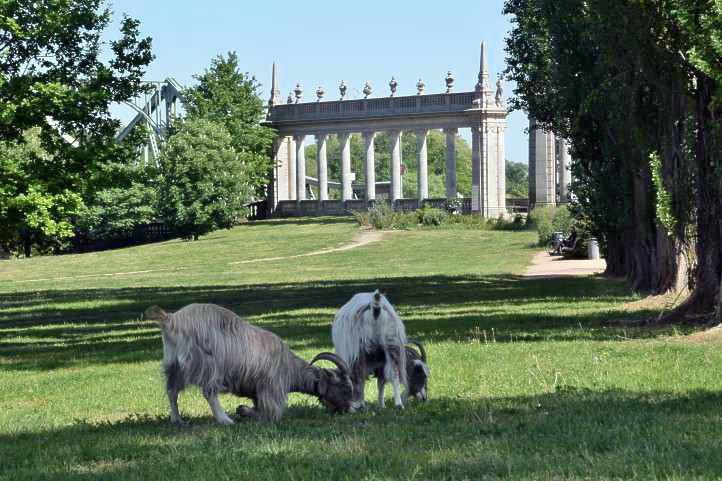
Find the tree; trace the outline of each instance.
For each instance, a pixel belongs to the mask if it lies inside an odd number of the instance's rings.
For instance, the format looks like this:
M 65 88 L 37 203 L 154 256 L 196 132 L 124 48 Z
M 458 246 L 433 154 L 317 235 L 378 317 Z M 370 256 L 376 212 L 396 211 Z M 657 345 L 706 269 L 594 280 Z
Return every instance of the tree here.
M 73 219 L 82 206 L 81 196 L 64 187 L 53 178 L 40 175 L 44 166 L 53 162 L 52 156 L 41 147 L 39 137 L 39 129 L 30 129 L 22 140 L 0 142 L 0 217 L 3 221 L 0 225 L 0 246 L 6 251 L 23 253 L 27 257 L 31 256 L 33 245 L 41 252 L 59 249 L 65 240 L 73 235 Z
M 230 134 L 232 147 L 239 155 L 245 170 L 245 177 L 259 195 L 267 185 L 272 163 L 269 153 L 275 134 L 273 130 L 259 124 L 263 119 L 263 103 L 259 96 L 260 85 L 255 78 L 243 73 L 239 69 L 237 53 L 230 51 L 226 57 L 220 55 L 214 58 L 205 73 L 194 77 L 200 84 L 183 91 L 184 105 L 189 118 L 203 118 L 223 125 Z
M 519 85 L 513 106 L 525 109 L 549 129 L 573 141 L 573 190 L 579 200 L 575 213 L 603 238 L 609 273 L 629 275 L 634 287 L 662 291 L 672 286 L 679 266 L 677 259 L 685 242 L 694 242 L 696 257 L 692 295 L 664 320 L 677 320 L 681 315 L 715 313 L 717 323 L 721 320 L 722 244 L 722 68 L 722 6 L 717 0 L 652 0 L 582 2 L 577 0 L 507 0 L 504 11 L 515 15 L 517 26 L 506 41 L 510 64 L 507 74 Z
M 112 18 L 103 0 L 14 0 L 0 2 L 0 136 L 4 148 L 13 151 L 2 163 L 3 189 L 13 195 L 0 196 L 0 236 L 15 249 L 20 245 L 28 256 L 33 245 L 43 251 L 56 246 L 72 232 L 71 214 L 79 207 L 78 198 L 93 188 L 88 183 L 98 165 L 111 159 L 118 162 L 132 158 L 132 148 L 113 141 L 120 122 L 111 118 L 108 110 L 111 103 L 129 100 L 142 91 L 141 81 L 145 67 L 152 59 L 150 38 L 139 38 L 139 21 L 126 17 L 121 21 L 120 39 L 110 42 L 110 52 L 104 52 L 101 35 Z M 35 145 L 26 150 L 21 147 L 31 137 Z M 22 238 L 20 244 L 9 241 L 10 238 Z M 103 53 L 109 53 L 107 61 L 100 60 Z
M 529 190 L 528 165 L 527 164 L 506 160 L 506 181 L 507 197 L 516 198 L 527 198 Z
M 223 125 L 201 118 L 190 118 L 180 124 L 177 132 L 169 138 L 161 153 L 159 161 L 160 178 L 159 183 L 159 212 L 169 227 L 180 236 L 196 240 L 203 234 L 219 228 L 229 228 L 245 216 L 247 212 L 246 204 L 251 198 L 253 191 L 247 176 L 248 170 L 233 147 L 231 136 Z

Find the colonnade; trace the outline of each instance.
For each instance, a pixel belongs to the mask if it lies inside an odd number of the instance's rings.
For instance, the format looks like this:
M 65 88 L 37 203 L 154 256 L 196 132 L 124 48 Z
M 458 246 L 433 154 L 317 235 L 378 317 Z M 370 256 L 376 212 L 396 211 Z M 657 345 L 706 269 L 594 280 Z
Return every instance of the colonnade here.
M 328 134 L 324 133 L 314 134 L 317 151 L 318 186 L 319 192 L 318 200 L 323 201 L 328 200 L 328 174 L 327 141 L 329 135 L 338 135 L 341 157 L 341 200 L 349 200 L 353 199 L 350 141 L 352 132 L 341 132 L 337 134 Z M 289 143 L 288 182 L 288 200 L 306 200 L 306 184 L 305 133 L 287 137 Z M 402 160 L 402 129 L 388 130 L 391 138 L 391 186 L 388 199 L 395 201 L 403 198 L 401 170 Z M 414 129 L 417 140 L 417 181 L 419 202 L 429 197 L 428 176 L 428 154 L 427 141 L 429 129 Z M 365 201 L 376 200 L 375 143 L 376 131 L 363 131 L 365 159 L 364 165 L 365 187 Z M 446 152 L 445 159 L 446 181 L 445 189 L 447 198 L 455 198 L 457 194 L 456 173 L 456 136 L 458 128 L 443 129 L 446 135 Z

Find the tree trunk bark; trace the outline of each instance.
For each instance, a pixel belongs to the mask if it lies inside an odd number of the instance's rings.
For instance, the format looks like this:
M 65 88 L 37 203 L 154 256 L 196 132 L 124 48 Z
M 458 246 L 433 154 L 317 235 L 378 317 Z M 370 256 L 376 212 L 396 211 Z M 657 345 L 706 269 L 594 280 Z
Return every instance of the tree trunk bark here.
M 720 129 L 718 115 L 714 115 L 710 108 L 714 83 L 710 78 L 698 75 L 696 104 L 697 126 L 695 156 L 696 178 L 696 240 L 695 249 L 697 260 L 694 276 L 694 289 L 687 300 L 659 321 L 664 322 L 680 322 L 689 316 L 702 317 L 708 315 L 719 323 L 720 309 L 720 291 L 722 280 L 722 228 L 720 216 L 722 212 L 722 187 L 720 183 L 720 147 L 718 138 Z

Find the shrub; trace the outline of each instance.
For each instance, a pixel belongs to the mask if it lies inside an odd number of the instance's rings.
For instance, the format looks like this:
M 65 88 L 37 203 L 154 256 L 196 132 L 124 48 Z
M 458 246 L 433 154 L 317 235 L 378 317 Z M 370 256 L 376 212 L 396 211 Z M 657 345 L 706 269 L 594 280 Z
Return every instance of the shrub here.
M 395 213 L 388 202 L 381 201 L 374 203 L 373 207 L 368 210 L 368 223 L 375 229 L 386 229 L 391 227 L 393 217 Z
M 519 231 L 527 229 L 527 221 L 526 217 L 520 214 L 516 214 L 512 220 L 502 217 L 496 218 L 498 219 L 489 220 L 490 227 L 495 230 L 515 231 Z
M 78 235 L 86 242 L 111 241 L 131 241 L 139 226 L 154 222 L 157 216 L 155 207 L 156 201 L 156 193 L 153 187 L 134 182 L 128 189 L 114 188 L 106 189 L 96 193 L 90 205 L 82 209 L 76 221 Z
M 415 211 L 419 223 L 425 226 L 438 226 L 446 223 L 448 215 L 446 212 L 440 209 L 424 206 L 422 208 Z
M 352 213 L 358 224 L 362 227 L 368 227 L 370 226 L 369 213 L 368 211 L 352 211 Z
M 551 240 L 553 232 L 560 232 L 567 233 L 574 222 L 570 212 L 567 207 L 543 207 L 539 208 L 534 208 L 529 215 L 529 221 L 533 227 L 537 230 L 539 237 L 539 245 L 545 245 Z

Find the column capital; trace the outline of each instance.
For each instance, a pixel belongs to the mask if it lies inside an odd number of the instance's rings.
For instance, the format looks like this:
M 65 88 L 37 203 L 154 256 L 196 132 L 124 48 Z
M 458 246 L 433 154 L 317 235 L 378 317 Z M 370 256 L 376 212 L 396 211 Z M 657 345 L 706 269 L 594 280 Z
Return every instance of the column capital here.
M 326 139 L 328 134 L 324 133 L 315 133 L 314 136 L 316 140 L 324 140 Z
M 418 135 L 420 134 L 423 135 L 428 135 L 428 133 L 430 129 L 424 128 L 418 128 L 414 130 L 414 133 Z
M 363 131 L 361 132 L 363 137 L 366 139 L 367 138 L 372 138 L 376 136 L 377 132 L 378 131 L 374 131 L 368 130 L 367 131 Z
M 294 134 L 293 137 L 294 141 L 297 142 L 305 140 L 306 135 L 304 134 Z
M 458 132 L 458 128 L 454 127 L 449 127 L 451 128 L 444 128 L 443 131 L 447 134 L 457 134 Z

